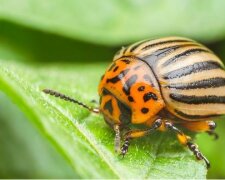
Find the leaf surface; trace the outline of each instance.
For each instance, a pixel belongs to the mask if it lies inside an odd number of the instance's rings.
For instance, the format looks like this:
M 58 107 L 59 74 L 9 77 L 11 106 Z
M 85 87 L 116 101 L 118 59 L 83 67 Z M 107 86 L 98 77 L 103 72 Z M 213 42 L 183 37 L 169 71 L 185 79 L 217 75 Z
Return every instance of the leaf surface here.
M 40 0 L 20 0 L 20 2 L 12 0 L 0 0 L 0 18 L 4 20 L 13 22 L 34 28 L 72 38 L 100 44 L 114 45 L 123 44 L 126 42 L 132 42 L 146 38 L 150 38 L 159 36 L 180 35 L 204 41 L 209 41 L 224 38 L 225 22 L 223 18 L 225 15 L 224 6 L 225 8 L 225 1 L 221 0 L 214 1 L 210 0 L 201 1 L 191 0 L 187 1 L 173 0 L 164 0 L 160 1 L 156 0 L 143 0 L 139 1 L 133 0 L 123 0 L 125 1 L 115 0 L 110 1 L 100 0 L 96 1 L 90 0 L 77 1 L 71 0 L 56 0 L 52 1 Z
M 57 152 L 54 146 L 49 142 L 47 138 L 42 135 L 33 124 L 29 121 L 15 104 L 11 102 L 7 96 L 0 91 L 0 142 L 1 146 L 0 151 L 0 173 L 1 171 L 0 178 L 11 178 L 9 179 L 18 178 L 79 178 L 71 166 L 68 162 L 61 154 Z
M 0 64 L 0 89 L 8 95 L 35 125 L 48 141 L 52 143 L 64 158 L 71 166 L 79 177 L 86 178 L 206 178 L 206 170 L 204 162 L 195 160 L 194 156 L 187 149 L 182 147 L 177 141 L 174 135 L 170 133 L 162 133 L 158 132 L 150 136 L 132 141 L 129 152 L 123 160 L 114 153 L 114 132 L 105 124 L 102 116 L 91 114 L 78 106 L 44 94 L 41 90 L 45 88 L 50 88 L 59 91 L 75 98 L 90 105 L 94 106 L 91 102 L 92 98 L 98 100 L 97 91 L 97 87 L 101 74 L 103 74 L 105 68 L 104 64 L 81 65 L 77 64 L 71 65 L 65 65 L 59 64 L 46 66 L 36 65 L 28 65 L 12 62 L 7 62 L 2 60 Z

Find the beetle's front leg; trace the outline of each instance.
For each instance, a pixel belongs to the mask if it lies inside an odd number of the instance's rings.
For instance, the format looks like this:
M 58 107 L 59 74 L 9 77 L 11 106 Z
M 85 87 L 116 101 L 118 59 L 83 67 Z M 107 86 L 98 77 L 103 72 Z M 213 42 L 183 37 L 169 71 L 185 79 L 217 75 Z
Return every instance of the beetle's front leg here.
M 126 133 L 124 137 L 124 143 L 121 148 L 121 154 L 124 158 L 125 154 L 129 151 L 128 150 L 130 144 L 130 140 L 136 138 L 142 137 L 150 134 L 155 131 L 162 125 L 162 121 L 161 119 L 157 119 L 152 125 L 149 129 L 141 130 L 135 129 L 137 130 L 131 130 Z
M 115 131 L 115 135 L 114 146 L 115 152 L 119 152 L 120 150 L 120 140 L 121 142 L 120 133 L 120 126 L 117 124 L 116 123 L 113 127 L 114 131 Z

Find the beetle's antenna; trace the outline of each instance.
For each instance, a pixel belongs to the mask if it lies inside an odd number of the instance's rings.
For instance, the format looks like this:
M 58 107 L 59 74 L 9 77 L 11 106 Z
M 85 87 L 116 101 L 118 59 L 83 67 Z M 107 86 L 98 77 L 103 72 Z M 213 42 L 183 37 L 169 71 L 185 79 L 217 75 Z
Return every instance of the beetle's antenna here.
M 99 109 L 97 108 L 93 108 L 86 105 L 79 101 L 72 98 L 70 98 L 70 97 L 60 93 L 53 90 L 48 89 L 44 89 L 43 92 L 50 95 L 57 97 L 66 101 L 68 101 L 79 105 L 89 110 L 90 111 L 95 113 L 99 113 Z

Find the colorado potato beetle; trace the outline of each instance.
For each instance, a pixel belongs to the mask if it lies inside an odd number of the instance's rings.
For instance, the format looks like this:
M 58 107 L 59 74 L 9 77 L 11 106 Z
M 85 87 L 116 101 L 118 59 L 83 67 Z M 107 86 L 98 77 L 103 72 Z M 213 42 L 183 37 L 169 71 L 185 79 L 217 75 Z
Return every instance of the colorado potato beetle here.
M 92 112 L 103 114 L 106 123 L 115 131 L 115 150 L 120 152 L 123 156 L 127 153 L 131 138 L 132 139 L 148 135 L 157 130 L 165 131 L 166 129 L 173 131 L 181 144 L 187 146 L 193 153 L 198 160 L 204 160 L 208 168 L 210 164 L 206 157 L 200 152 L 196 144 L 194 144 L 191 138 L 183 133 L 177 126 L 178 124 L 191 131 L 196 132 L 205 132 L 216 137 L 218 136 L 214 131 L 216 124 L 211 119 L 221 115 L 225 114 L 225 75 L 224 66 L 221 61 L 214 53 L 204 46 L 190 39 L 179 37 L 167 37 L 153 40 L 145 40 L 122 48 L 114 57 L 113 61 L 102 77 L 98 87 L 98 91 L 100 98 L 100 104 L 99 108 L 92 108 L 76 100 L 55 91 L 47 89 L 43 90 L 46 93 L 80 105 Z M 129 129 L 129 124 L 144 124 L 146 129 Z M 121 131 L 125 131 L 123 139 L 124 143 L 120 147 L 121 135 Z

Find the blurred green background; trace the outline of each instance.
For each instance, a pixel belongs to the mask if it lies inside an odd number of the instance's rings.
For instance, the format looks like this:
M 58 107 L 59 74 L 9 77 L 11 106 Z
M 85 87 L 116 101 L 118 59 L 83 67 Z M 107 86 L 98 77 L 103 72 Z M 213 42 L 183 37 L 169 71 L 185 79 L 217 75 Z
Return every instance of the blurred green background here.
M 112 60 L 113 54 L 122 46 L 140 40 L 148 38 L 154 38 L 166 36 L 183 36 L 197 40 L 204 44 L 214 51 L 221 59 L 225 61 L 225 0 L 219 0 L 120 0 L 53 0 L 0 0 L 0 58 L 7 61 L 12 60 L 29 64 L 36 64 L 40 65 L 60 63 L 81 63 L 85 64 L 99 62 L 106 64 Z M 29 123 L 19 109 L 12 104 L 4 94 L 0 94 L 0 178 L 20 178 L 31 177 L 28 172 L 32 172 L 33 177 L 44 177 L 48 178 L 55 177 L 76 177 L 76 175 L 70 167 L 59 157 L 52 146 L 45 142 L 44 138 L 40 136 L 33 125 Z M 220 139 L 216 141 L 204 134 L 197 134 L 197 141 L 203 153 L 210 159 L 212 166 L 208 174 L 208 178 L 225 178 L 225 118 L 220 118 L 223 120 L 218 120 L 218 127 L 217 131 L 220 135 Z M 16 125 L 13 120 L 16 116 L 20 118 Z M 36 142 L 37 147 L 30 146 L 32 141 Z M 33 149 L 39 148 L 39 153 Z M 16 146 L 21 143 L 23 145 Z

